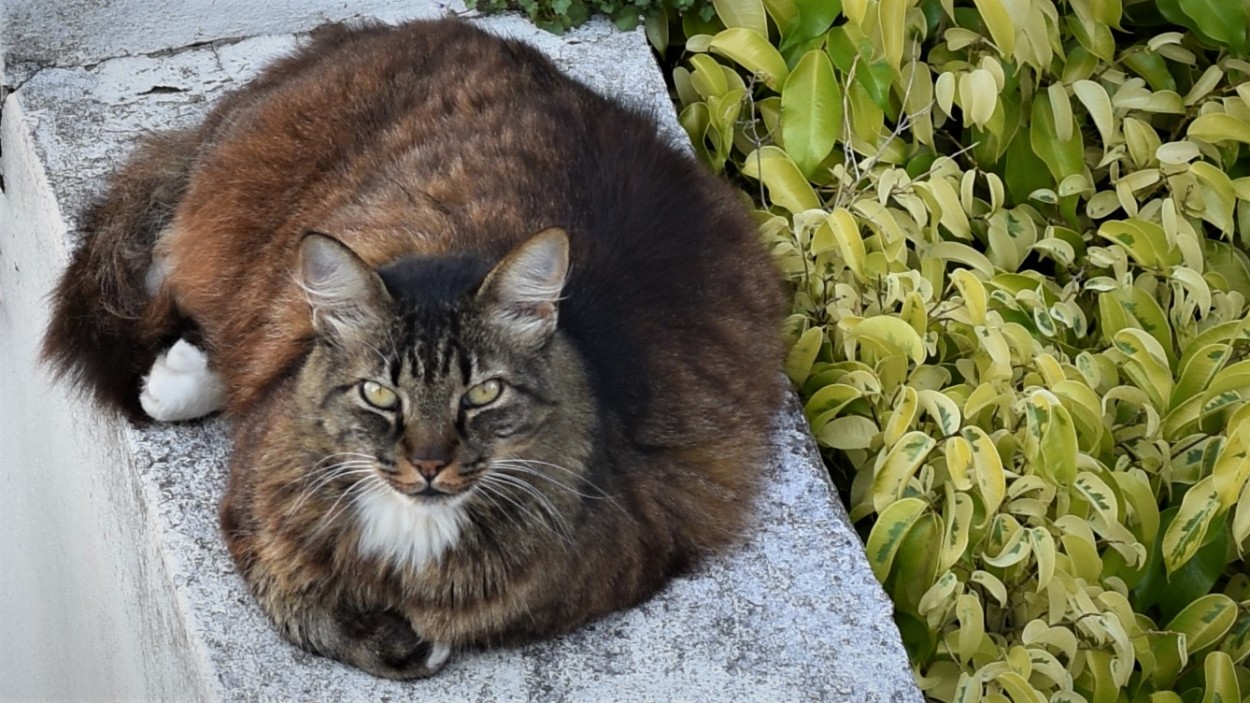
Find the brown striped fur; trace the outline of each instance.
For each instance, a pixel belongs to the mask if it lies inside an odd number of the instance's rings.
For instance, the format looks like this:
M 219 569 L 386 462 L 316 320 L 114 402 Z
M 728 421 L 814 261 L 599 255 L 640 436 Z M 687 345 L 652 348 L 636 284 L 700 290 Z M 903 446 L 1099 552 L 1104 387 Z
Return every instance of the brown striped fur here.
M 54 297 L 55 313 L 45 344 L 46 359 L 101 400 L 138 418 L 138 381 L 162 346 L 193 327 L 228 389 L 227 414 L 235 428 L 230 484 L 221 506 L 222 526 L 231 554 L 260 605 L 291 641 L 383 676 L 402 678 L 432 674 L 431 642 L 456 647 L 490 645 L 557 633 L 646 598 L 701 552 L 728 544 L 741 531 L 780 395 L 780 290 L 770 261 L 732 191 L 659 137 L 653 119 L 596 96 L 521 43 L 495 39 L 459 20 L 330 29 L 223 101 L 198 129 L 156 137 L 137 150 L 88 217 L 84 240 Z M 445 450 L 452 464 L 438 478 L 471 518 L 439 557 L 410 563 L 362 549 L 359 475 L 318 473 L 335 451 L 370 455 L 370 486 L 407 486 L 425 452 Z M 518 304 L 491 288 L 530 246 L 567 249 L 568 278 L 559 299 L 521 306 L 536 326 L 558 319 L 553 328 L 528 337 L 504 324 Z M 310 296 L 307 241 L 322 232 L 346 248 L 326 250 L 353 282 L 360 313 L 336 325 Z M 491 458 L 507 455 L 558 466 L 543 476 L 515 473 L 528 487 L 490 488 Z M 490 367 L 508 381 L 503 397 L 482 411 L 460 401 Z M 381 411 L 361 400 L 362 380 L 377 379 L 403 396 L 397 411 Z M 151 297 L 142 282 L 154 259 L 166 276 Z

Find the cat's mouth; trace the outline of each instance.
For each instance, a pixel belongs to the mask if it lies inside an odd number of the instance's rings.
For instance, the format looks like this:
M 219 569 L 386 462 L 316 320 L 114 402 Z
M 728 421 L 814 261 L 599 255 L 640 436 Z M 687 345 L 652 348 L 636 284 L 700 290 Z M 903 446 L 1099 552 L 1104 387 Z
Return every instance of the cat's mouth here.
M 383 472 L 383 476 L 389 486 L 395 491 L 420 503 L 432 504 L 446 501 L 461 496 L 471 489 L 475 481 L 475 475 L 481 471 L 466 470 L 457 461 L 433 471 L 419 468 L 402 458 L 397 464 L 397 470 L 393 472 Z
M 427 482 L 424 486 L 407 486 L 398 484 L 394 482 L 390 482 L 391 487 L 398 492 L 420 503 L 436 503 L 448 500 L 459 495 L 462 491 L 455 492 L 439 489 Z

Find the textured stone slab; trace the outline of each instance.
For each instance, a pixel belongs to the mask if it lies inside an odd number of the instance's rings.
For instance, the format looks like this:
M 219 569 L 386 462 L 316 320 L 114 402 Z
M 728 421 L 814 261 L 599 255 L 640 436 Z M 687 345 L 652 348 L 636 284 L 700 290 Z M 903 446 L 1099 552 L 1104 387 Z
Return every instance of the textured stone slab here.
M 832 490 L 797 406 L 778 409 L 774 451 L 753 527 L 736 549 L 711 559 L 638 608 L 615 614 L 564 637 L 519 648 L 460 653 L 435 679 L 406 683 L 384 682 L 286 644 L 271 630 L 235 573 L 217 532 L 216 503 L 225 483 L 226 429 L 220 420 L 192 426 L 120 427 L 120 451 L 132 467 L 135 496 L 155 534 L 158 563 L 135 564 L 153 580 L 148 598 L 167 598 L 177 616 L 173 627 L 184 632 L 196 687 L 186 697 L 235 700 L 378 700 L 403 696 L 424 700 L 661 701 L 732 700 L 919 701 L 891 615 L 891 607 L 868 568 L 862 548 Z M 75 214 L 140 131 L 178 126 L 200 117 L 216 97 L 254 72 L 270 57 L 289 51 L 298 40 L 288 35 L 256 37 L 159 55 L 115 58 L 84 67 L 50 67 L 34 72 L 5 106 L 4 121 L 19 120 L 33 159 L 44 165 L 52 193 L 69 223 L 61 231 L 72 240 Z M 639 103 L 664 116 L 666 132 L 681 138 L 660 78 L 640 34 L 620 34 L 601 21 L 561 38 L 542 33 L 517 18 L 493 18 L 488 27 L 536 43 L 567 70 L 602 91 Z M 134 519 L 103 506 L 104 521 Z

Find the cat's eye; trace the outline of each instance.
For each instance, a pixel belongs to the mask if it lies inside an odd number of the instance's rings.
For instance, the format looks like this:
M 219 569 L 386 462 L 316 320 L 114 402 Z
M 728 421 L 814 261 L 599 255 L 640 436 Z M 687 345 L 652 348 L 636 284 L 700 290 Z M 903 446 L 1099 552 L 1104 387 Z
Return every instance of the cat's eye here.
M 374 381 L 365 380 L 360 385 L 360 393 L 365 402 L 376 408 L 384 410 L 391 410 L 398 406 L 399 399 L 395 391 Z
M 503 389 L 503 383 L 497 379 L 490 379 L 469 388 L 464 395 L 462 401 L 466 407 L 480 407 L 495 402 L 500 396 Z

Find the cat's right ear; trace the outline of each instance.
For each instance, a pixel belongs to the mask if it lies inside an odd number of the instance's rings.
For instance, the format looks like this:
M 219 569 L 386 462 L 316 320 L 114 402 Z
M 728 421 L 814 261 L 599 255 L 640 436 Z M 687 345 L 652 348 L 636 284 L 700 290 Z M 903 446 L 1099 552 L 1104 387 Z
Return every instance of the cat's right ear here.
M 306 292 L 311 309 L 314 327 L 321 334 L 336 338 L 373 326 L 380 322 L 381 312 L 389 298 L 381 279 L 373 269 L 349 248 L 334 238 L 319 233 L 310 233 L 305 236 L 300 245 L 298 274 L 301 287 Z

